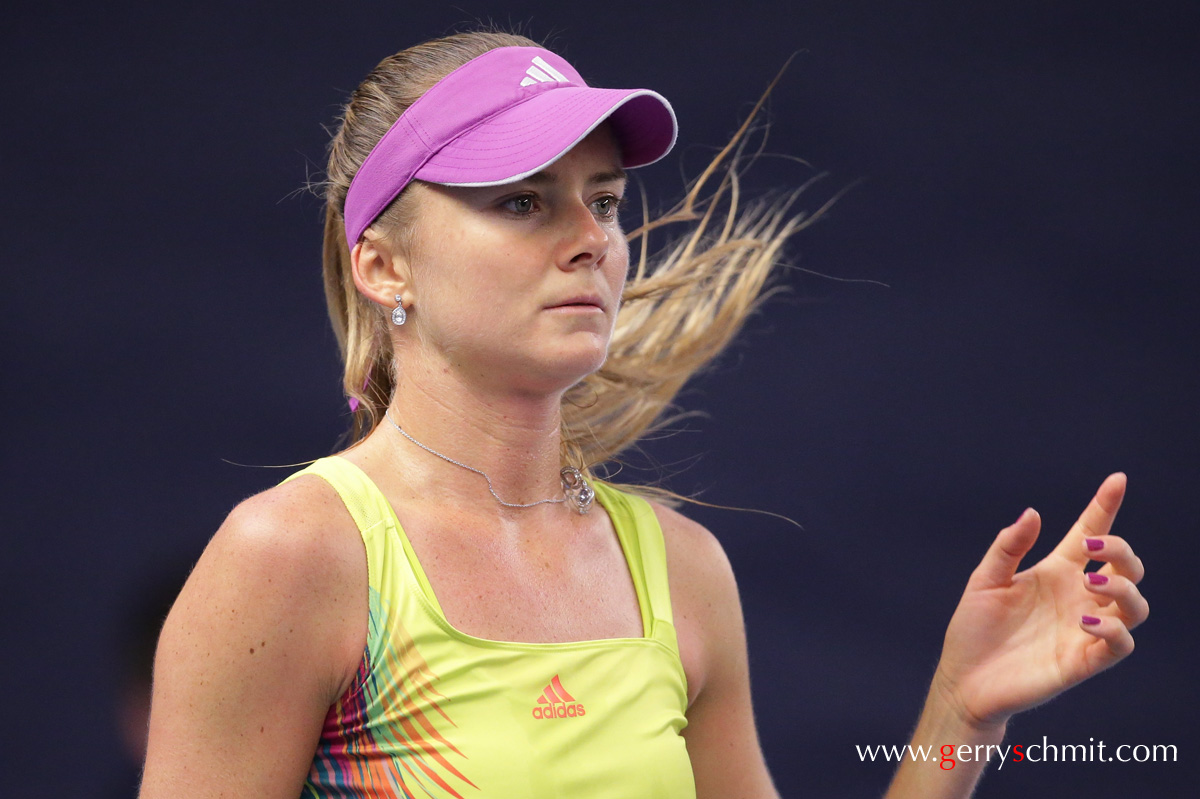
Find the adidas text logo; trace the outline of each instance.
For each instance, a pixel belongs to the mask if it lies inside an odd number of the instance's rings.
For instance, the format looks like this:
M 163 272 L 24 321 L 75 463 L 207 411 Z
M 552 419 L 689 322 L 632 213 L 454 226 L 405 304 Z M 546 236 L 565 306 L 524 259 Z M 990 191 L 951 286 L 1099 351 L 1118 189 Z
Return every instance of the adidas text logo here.
M 537 700 L 537 704 L 532 710 L 532 715 L 536 719 L 570 718 L 584 716 L 586 712 L 583 704 L 579 703 L 563 688 L 559 676 L 555 675 Z
M 569 79 L 549 64 L 541 56 L 537 56 L 532 59 L 532 64 L 526 71 L 526 77 L 521 81 L 520 86 L 528 86 L 537 83 L 551 83 L 555 82 L 568 83 Z

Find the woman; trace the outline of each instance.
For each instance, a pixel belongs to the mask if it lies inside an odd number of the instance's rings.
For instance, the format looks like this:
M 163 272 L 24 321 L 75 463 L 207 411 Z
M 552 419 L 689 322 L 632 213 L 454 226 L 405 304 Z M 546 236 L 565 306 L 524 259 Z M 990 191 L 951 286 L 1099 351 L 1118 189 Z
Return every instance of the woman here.
M 685 379 L 722 349 L 753 305 L 782 242 L 802 224 L 783 205 L 739 211 L 733 170 L 715 193 L 732 200 L 722 225 L 699 193 L 705 174 L 674 218 L 698 219 L 691 234 L 651 272 L 643 259 L 626 287 L 630 250 L 617 218 L 627 170 L 663 157 L 675 141 L 675 121 L 668 102 L 652 92 L 589 89 L 567 61 L 521 37 L 476 32 L 427 43 L 385 60 L 354 94 L 332 144 L 327 183 L 326 289 L 355 418 L 356 444 L 236 507 L 206 550 L 167 621 L 160 643 L 143 796 L 776 796 L 754 732 L 739 595 L 728 562 L 713 535 L 667 506 L 603 484 L 590 471 L 651 428 Z M 971 579 L 954 618 L 913 744 L 998 744 L 1008 717 L 1106 668 L 1133 650 L 1129 630 L 1146 618 L 1141 561 L 1109 529 L 1124 492 L 1124 476 L 1113 475 L 1051 556 L 1016 574 L 1040 527 L 1033 510 L 1002 531 Z M 889 796 L 965 796 L 981 764 L 907 763 L 898 772 Z M 1089 559 L 1105 562 L 1096 576 L 1082 573 Z

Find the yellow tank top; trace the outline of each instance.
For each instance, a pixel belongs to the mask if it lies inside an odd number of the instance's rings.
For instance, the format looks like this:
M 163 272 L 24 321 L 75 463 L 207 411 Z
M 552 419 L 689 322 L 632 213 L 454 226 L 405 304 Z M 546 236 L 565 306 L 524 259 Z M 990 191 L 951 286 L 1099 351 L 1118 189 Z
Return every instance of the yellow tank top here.
M 597 483 L 597 503 L 609 514 L 628 563 L 641 611 L 644 637 L 556 643 L 522 643 L 481 639 L 458 631 L 447 622 L 422 568 L 388 501 L 364 472 L 342 457 L 323 458 L 288 480 L 307 473 L 321 476 L 338 492 L 360 530 L 366 548 L 369 580 L 368 642 L 354 683 L 329 711 L 302 797 L 362 797 L 539 799 L 546 797 L 673 799 L 696 796 L 692 772 L 681 730 L 686 726 L 686 684 L 672 621 L 663 536 L 652 509 L 644 500 Z

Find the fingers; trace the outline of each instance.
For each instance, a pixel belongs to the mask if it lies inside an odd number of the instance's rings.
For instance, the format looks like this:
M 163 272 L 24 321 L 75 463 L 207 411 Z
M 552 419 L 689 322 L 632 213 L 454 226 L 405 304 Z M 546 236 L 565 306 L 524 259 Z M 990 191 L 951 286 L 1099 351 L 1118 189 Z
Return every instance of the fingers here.
M 973 573 L 970 582 L 972 587 L 982 589 L 1006 586 L 1010 584 L 1024 555 L 1030 550 L 1037 539 L 1041 524 L 1040 517 L 1034 509 L 1028 508 L 1018 518 L 1016 522 L 1000 531 L 982 560 Z
M 1107 534 L 1107 529 L 1093 528 L 1099 535 L 1086 535 L 1078 543 L 1078 552 L 1080 557 L 1105 563 L 1098 572 L 1084 573 L 1081 578 L 1087 591 L 1095 596 L 1099 605 L 1104 607 L 1103 615 L 1083 615 L 1080 621 L 1080 628 L 1104 642 L 1105 646 L 1094 651 L 1089 664 L 1096 671 L 1107 668 L 1133 651 L 1134 641 L 1130 631 L 1145 621 L 1149 613 L 1149 604 L 1136 586 L 1146 574 L 1142 562 L 1123 538 Z M 1117 613 L 1111 613 L 1113 604 Z
M 1105 563 L 1101 570 L 1105 574 L 1114 574 L 1123 576 L 1136 585 L 1141 582 L 1145 574 L 1145 569 L 1141 559 L 1133 552 L 1131 547 L 1124 539 L 1117 536 L 1110 535 L 1102 537 L 1089 537 L 1084 539 L 1080 549 L 1086 559 L 1100 561 Z
M 1106 646 L 1099 650 L 1095 658 L 1089 657 L 1089 665 L 1094 673 L 1106 668 L 1132 653 L 1134 649 L 1134 639 L 1124 624 L 1118 619 L 1111 617 L 1099 617 L 1086 615 L 1081 617 L 1080 628 L 1089 634 L 1103 641 Z
M 1079 553 L 1081 541 L 1086 538 L 1101 538 L 1108 535 L 1124 497 L 1127 481 L 1125 473 L 1118 472 L 1110 475 L 1103 481 L 1096 494 L 1068 533 L 1056 548 L 1055 552 L 1082 565 L 1088 559 L 1087 555 Z
M 1097 572 L 1092 572 L 1082 576 L 1086 589 L 1096 596 L 1100 605 L 1105 607 L 1115 602 L 1118 618 L 1128 630 L 1132 630 L 1145 621 L 1149 613 L 1148 603 L 1132 581 L 1122 575 L 1110 575 Z

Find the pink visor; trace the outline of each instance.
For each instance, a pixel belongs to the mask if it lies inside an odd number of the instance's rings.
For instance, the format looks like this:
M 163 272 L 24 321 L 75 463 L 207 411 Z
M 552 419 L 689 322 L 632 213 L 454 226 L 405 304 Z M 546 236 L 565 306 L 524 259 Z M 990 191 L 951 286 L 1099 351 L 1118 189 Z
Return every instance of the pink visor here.
M 517 181 L 545 169 L 607 119 L 611 124 L 626 169 L 650 164 L 668 154 L 675 141 L 678 125 L 668 100 L 653 91 L 590 88 L 568 62 L 548 50 L 534 47 L 502 47 L 478 56 L 441 79 L 406 110 L 375 146 L 354 177 L 346 197 L 344 213 L 347 243 L 352 248 L 365 230 L 413 179 L 456 186 L 491 186 Z

